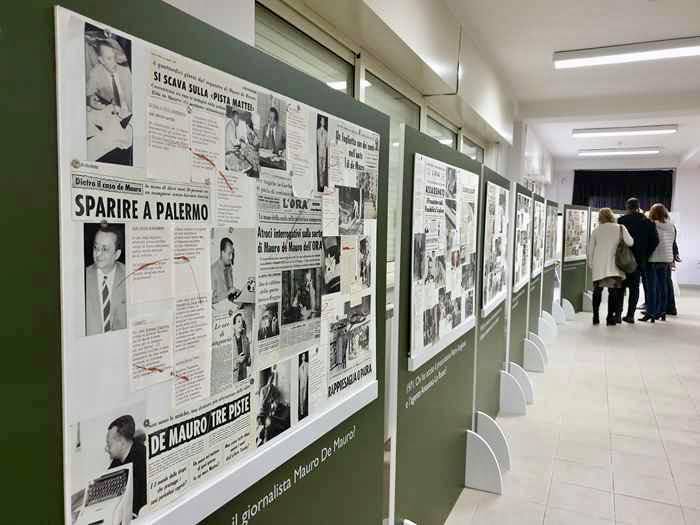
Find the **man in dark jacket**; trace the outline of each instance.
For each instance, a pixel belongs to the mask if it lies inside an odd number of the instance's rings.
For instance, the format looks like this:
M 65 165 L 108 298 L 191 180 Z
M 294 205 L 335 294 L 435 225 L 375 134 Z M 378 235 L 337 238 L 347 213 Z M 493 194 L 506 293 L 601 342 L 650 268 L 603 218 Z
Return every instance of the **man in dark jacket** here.
M 639 297 L 639 291 L 640 279 L 644 272 L 648 259 L 658 244 L 659 240 L 655 225 L 641 213 L 638 198 L 629 198 L 626 203 L 626 214 L 618 219 L 618 223 L 624 225 L 634 240 L 634 244 L 631 248 L 634 254 L 638 266 L 634 273 L 626 274 L 625 286 L 629 289 L 629 294 L 627 314 L 623 319 L 626 323 L 634 323 L 634 315 Z M 645 285 L 645 297 L 647 292 Z

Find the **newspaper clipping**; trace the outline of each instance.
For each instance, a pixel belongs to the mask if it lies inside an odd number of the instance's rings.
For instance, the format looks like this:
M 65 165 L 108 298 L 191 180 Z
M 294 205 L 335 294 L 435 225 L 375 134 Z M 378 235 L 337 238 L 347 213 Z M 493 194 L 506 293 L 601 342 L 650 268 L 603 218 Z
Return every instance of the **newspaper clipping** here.
M 474 316 L 474 308 L 476 265 L 476 237 L 478 190 L 479 180 L 477 175 L 416 153 L 414 172 L 414 198 L 412 274 L 412 312 L 413 326 L 411 352 L 414 356 L 431 349 L 444 347 L 456 336 L 468 329 Z
M 530 275 L 531 262 L 532 232 L 531 228 L 532 224 L 532 198 L 522 193 L 516 193 L 516 207 L 514 259 L 514 279 L 513 292 L 517 291 L 529 281 Z
M 237 469 L 245 458 L 264 454 L 269 443 L 294 436 L 295 426 L 342 402 L 375 379 L 377 196 L 380 138 L 377 133 L 57 7 L 57 73 L 59 85 L 60 205 L 66 472 L 66 523 L 148 522 L 149 513 L 170 505 L 211 476 Z M 458 235 L 451 240 L 459 266 L 467 265 L 475 234 Z M 465 220 L 455 206 L 450 207 L 452 230 Z M 457 290 L 461 281 L 455 277 L 447 283 L 443 253 L 443 284 Z
M 557 256 L 557 236 L 558 214 L 558 207 L 555 205 L 550 205 L 548 201 L 546 208 L 546 225 L 545 248 L 545 266 L 549 266 L 555 263 Z
M 535 199 L 534 202 L 533 229 L 533 251 L 531 275 L 533 279 L 540 275 L 544 267 L 545 226 L 545 202 Z
M 509 190 L 491 182 L 486 183 L 486 200 L 485 219 L 483 277 L 482 288 L 482 315 L 487 315 L 505 299 L 507 287 L 507 255 L 508 207 Z
M 564 240 L 564 261 L 567 262 L 585 259 L 588 241 L 588 210 L 584 209 L 566 208 Z

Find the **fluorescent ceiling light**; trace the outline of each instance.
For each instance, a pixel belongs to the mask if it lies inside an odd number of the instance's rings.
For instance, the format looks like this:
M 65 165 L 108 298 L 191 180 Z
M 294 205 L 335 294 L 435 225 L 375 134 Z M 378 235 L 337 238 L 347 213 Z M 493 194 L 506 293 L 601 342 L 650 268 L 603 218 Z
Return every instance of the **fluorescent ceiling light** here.
M 554 69 L 562 69 L 624 63 L 695 56 L 700 56 L 700 36 L 674 39 L 611 46 L 577 50 L 555 52 L 553 56 Z
M 598 137 L 633 136 L 672 134 L 678 131 L 678 125 L 653 125 L 649 126 L 621 127 L 598 128 L 572 129 L 572 136 L 575 138 Z
M 442 139 L 438 139 L 438 142 L 444 145 L 452 146 L 453 144 L 453 140 L 449 138 L 444 138 Z
M 584 157 L 622 156 L 643 155 L 655 155 L 661 153 L 661 148 L 657 147 L 645 147 L 643 148 L 617 148 L 595 149 L 589 149 L 579 150 L 578 156 Z
M 340 90 L 346 90 L 347 82 L 345 81 L 330 81 L 325 83 L 333 89 Z M 369 81 L 365 80 L 361 80 L 361 87 L 366 88 L 372 85 Z

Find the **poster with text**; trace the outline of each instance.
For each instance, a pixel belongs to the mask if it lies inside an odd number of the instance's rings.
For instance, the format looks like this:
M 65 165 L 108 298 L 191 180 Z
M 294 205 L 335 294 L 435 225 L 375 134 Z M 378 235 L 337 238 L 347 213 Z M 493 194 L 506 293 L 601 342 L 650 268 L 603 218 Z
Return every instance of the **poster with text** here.
M 515 223 L 514 256 L 514 278 L 513 291 L 517 291 L 529 281 L 531 265 L 531 249 L 532 243 L 531 239 L 532 231 L 532 198 L 522 193 L 516 193 Z
M 539 276 L 544 267 L 545 228 L 545 203 L 536 199 L 534 201 L 533 228 L 532 263 L 531 274 L 532 278 Z
M 547 204 L 546 209 L 546 223 L 545 227 L 546 231 L 545 238 L 545 266 L 549 266 L 555 263 L 557 258 L 557 244 L 558 208 L 556 205 Z
M 588 240 L 588 229 L 589 211 L 586 209 L 567 208 L 565 212 L 564 252 L 563 257 L 565 262 L 581 260 L 586 258 Z
M 507 291 L 507 247 L 508 225 L 508 208 L 509 190 L 491 182 L 486 183 L 486 203 L 484 227 L 484 242 L 482 288 L 482 315 L 487 315 L 505 299 Z

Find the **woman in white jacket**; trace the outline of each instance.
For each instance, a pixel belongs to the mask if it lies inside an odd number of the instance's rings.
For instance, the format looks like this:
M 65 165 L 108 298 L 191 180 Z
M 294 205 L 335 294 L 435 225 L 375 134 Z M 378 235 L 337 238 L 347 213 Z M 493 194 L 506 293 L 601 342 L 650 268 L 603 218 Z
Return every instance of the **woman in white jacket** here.
M 610 326 L 620 323 L 624 292 L 623 281 L 626 274 L 615 264 L 615 255 L 618 244 L 622 239 L 627 246 L 632 246 L 634 242 L 625 226 L 617 224 L 614 214 L 610 208 L 603 208 L 598 212 L 599 224 L 591 234 L 588 247 L 588 264 L 592 271 L 592 278 L 594 286 L 593 295 L 593 325 L 599 324 L 599 309 L 602 297 L 602 288 L 608 288 L 608 311 L 606 324 Z

